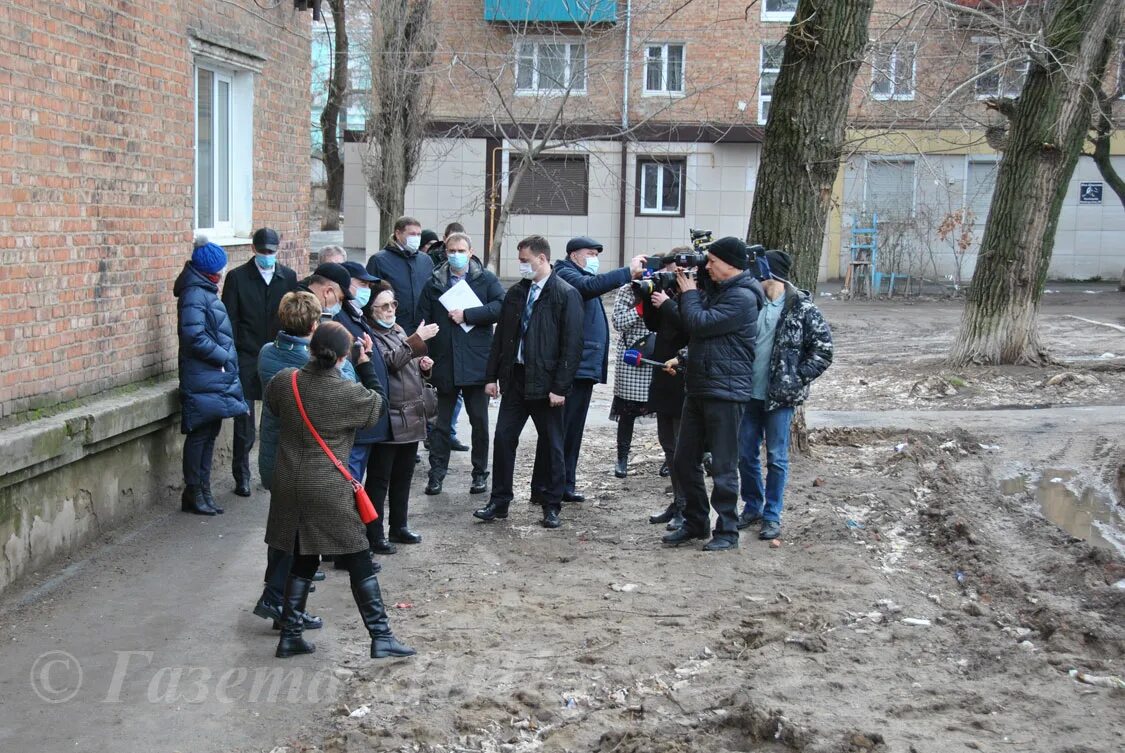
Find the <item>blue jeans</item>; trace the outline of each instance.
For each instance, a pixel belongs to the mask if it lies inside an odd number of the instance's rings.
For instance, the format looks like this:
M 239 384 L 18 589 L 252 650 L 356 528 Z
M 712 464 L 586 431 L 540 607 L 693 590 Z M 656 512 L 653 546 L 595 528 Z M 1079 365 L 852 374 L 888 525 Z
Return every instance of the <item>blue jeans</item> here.
M 783 504 L 783 495 L 787 479 L 790 426 L 794 412 L 794 407 L 783 407 L 766 412 L 764 400 L 751 400 L 748 404 L 741 423 L 739 435 L 740 454 L 739 467 L 741 496 L 747 511 L 754 515 L 760 515 L 764 520 L 780 523 Z M 764 437 L 766 445 L 768 473 L 763 485 L 760 460 L 760 447 Z
M 463 400 L 462 395 L 458 391 L 457 399 L 454 408 L 451 421 L 450 440 L 453 442 L 457 441 L 457 425 L 463 405 Z

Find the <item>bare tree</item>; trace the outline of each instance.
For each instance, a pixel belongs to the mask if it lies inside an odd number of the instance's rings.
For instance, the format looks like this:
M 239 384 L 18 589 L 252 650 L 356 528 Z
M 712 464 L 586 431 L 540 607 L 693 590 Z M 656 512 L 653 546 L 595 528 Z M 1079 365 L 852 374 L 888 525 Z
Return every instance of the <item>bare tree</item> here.
M 326 101 L 320 115 L 320 126 L 322 137 L 323 159 L 327 177 L 325 210 L 321 225 L 321 230 L 338 230 L 344 182 L 344 167 L 339 147 L 338 128 L 341 112 L 346 105 L 349 89 L 349 40 L 347 30 L 345 0 L 328 0 L 333 27 L 332 43 L 333 47 L 326 84 Z

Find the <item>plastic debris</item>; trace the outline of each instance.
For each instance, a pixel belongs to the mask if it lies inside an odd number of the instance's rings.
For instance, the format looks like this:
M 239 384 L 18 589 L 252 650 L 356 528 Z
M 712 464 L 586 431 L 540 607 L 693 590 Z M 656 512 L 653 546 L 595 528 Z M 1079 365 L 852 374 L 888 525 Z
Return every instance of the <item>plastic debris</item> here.
M 849 528 L 854 529 L 864 529 L 865 527 L 863 523 L 850 518 L 845 521 L 845 525 Z
M 638 585 L 633 583 L 626 583 L 624 584 L 611 584 L 610 588 L 614 591 L 627 593 L 635 591 L 638 589 Z
M 348 716 L 351 718 L 363 718 L 371 713 L 370 707 L 366 705 L 362 705 L 349 713 Z
M 963 585 L 966 581 L 967 577 L 965 573 L 961 570 L 957 570 L 954 575 L 955 579 L 958 583 Z
M 1034 644 L 1031 641 L 1025 640 L 1018 644 L 1020 648 L 1030 652 L 1035 650 Z
M 394 604 L 394 608 L 399 609 L 410 609 L 415 608 L 413 604 L 409 602 L 399 602 Z
M 901 454 L 905 451 L 909 444 L 904 442 L 905 443 L 900 443 L 896 445 L 894 449 L 895 453 Z
M 1000 445 L 993 445 L 981 443 L 978 443 L 980 448 L 987 451 L 996 451 L 1000 450 Z
M 930 620 L 921 618 L 912 618 L 908 617 L 901 619 L 901 622 L 906 625 L 922 627 L 928 627 L 932 624 Z
M 1094 686 L 1125 690 L 1125 681 L 1116 676 L 1097 676 L 1088 674 L 1072 668 L 1068 673 L 1071 678 L 1079 682 Z
M 772 549 L 777 549 L 781 547 L 781 541 L 778 539 L 774 539 L 770 541 L 769 546 Z

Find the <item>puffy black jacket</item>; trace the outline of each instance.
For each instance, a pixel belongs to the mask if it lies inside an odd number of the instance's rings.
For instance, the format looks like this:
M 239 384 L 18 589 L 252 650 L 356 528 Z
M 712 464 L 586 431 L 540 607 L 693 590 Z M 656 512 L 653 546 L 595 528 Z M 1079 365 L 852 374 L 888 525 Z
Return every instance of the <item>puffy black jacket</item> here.
M 267 286 L 253 258 L 248 262 L 229 271 L 223 281 L 222 300 L 228 314 L 235 339 L 244 396 L 249 400 L 261 400 L 264 387 L 258 377 L 257 360 L 262 347 L 276 337 L 280 329 L 278 310 L 282 297 L 297 287 L 296 273 L 284 265 L 276 264 L 271 282 Z
M 678 299 L 670 299 L 658 308 L 649 300 L 643 301 L 642 314 L 646 327 L 656 335 L 652 360 L 665 362 L 678 356 L 681 349 L 687 346 L 688 337 L 682 328 Z M 650 409 L 660 414 L 681 417 L 685 392 L 683 371 L 679 369 L 675 375 L 669 375 L 661 369 L 653 367 L 648 404 Z
M 430 380 L 438 392 L 449 393 L 456 387 L 485 385 L 487 366 L 493 338 L 493 326 L 500 318 L 504 290 L 496 276 L 485 268 L 474 258 L 470 258 L 464 279 L 484 305 L 464 310 L 465 323 L 474 327 L 468 332 L 448 318 L 448 312 L 439 299 L 449 288 L 449 268 L 447 263 L 437 267 L 422 294 L 420 306 L 420 317 L 431 323 L 436 322 L 440 327 L 438 334 L 427 342 L 430 357 L 435 361 Z
M 408 334 L 414 333 L 417 329 L 422 316 L 419 310 L 420 297 L 433 272 L 433 262 L 427 254 L 401 248 L 392 240 L 381 250 L 375 253 L 368 261 L 366 267 L 368 272 L 383 279 L 393 287 L 398 304 L 396 322 Z
M 209 421 L 241 415 L 248 412 L 239 378 L 239 365 L 230 321 L 225 308 L 218 296 L 218 286 L 199 272 L 188 262 L 175 281 L 173 291 L 177 299 L 179 355 L 179 390 L 181 402 L 181 431 L 186 434 Z
M 588 272 L 567 259 L 561 259 L 554 264 L 555 273 L 579 292 L 584 302 L 583 345 L 582 357 L 576 378 L 593 380 L 606 384 L 608 373 L 609 328 L 601 296 L 630 282 L 631 274 L 627 267 L 596 275 Z
M 750 401 L 757 318 L 765 297 L 760 285 L 749 272 L 742 272 L 728 281 L 707 284 L 707 291 L 691 290 L 681 293 L 679 307 L 683 329 L 689 336 L 686 377 L 686 394 L 694 397 L 743 402 Z
M 571 390 L 582 353 L 582 336 L 583 316 L 581 295 L 553 272 L 544 282 L 538 298 L 534 304 L 524 343 L 525 397 L 529 399 L 543 399 L 551 393 L 565 397 Z M 519 346 L 521 317 L 530 292 L 531 280 L 522 280 L 508 290 L 503 300 L 499 322 L 494 336 L 486 371 L 486 383 L 498 381 L 503 391 L 510 382 Z

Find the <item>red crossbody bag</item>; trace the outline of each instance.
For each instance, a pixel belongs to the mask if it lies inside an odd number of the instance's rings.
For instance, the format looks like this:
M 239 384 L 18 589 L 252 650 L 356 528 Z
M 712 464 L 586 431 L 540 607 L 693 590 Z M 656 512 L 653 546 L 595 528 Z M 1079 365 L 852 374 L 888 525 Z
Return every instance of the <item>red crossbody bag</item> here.
M 337 458 L 323 440 L 311 423 L 304 408 L 297 386 L 297 371 L 292 372 L 292 386 L 297 406 L 307 428 L 336 468 L 352 486 L 355 498 L 356 506 L 361 520 L 365 525 L 377 520 L 378 516 L 369 497 L 361 483 L 352 477 L 348 470 Z

